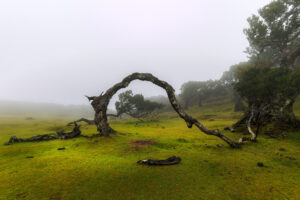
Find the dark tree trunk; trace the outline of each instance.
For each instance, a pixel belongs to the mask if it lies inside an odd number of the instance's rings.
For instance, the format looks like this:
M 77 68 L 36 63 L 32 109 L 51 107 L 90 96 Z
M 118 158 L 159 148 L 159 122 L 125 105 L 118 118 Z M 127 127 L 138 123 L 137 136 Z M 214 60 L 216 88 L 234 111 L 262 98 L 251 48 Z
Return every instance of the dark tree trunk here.
M 233 99 L 234 97 L 234 111 L 236 112 L 241 111 L 245 111 L 246 109 L 245 104 L 244 106 L 243 101 L 240 95 L 239 95 L 235 90 L 233 95 L 234 95 Z
M 281 127 L 285 128 L 289 127 L 290 128 L 300 128 L 300 122 L 296 117 L 293 111 L 293 106 L 295 101 L 295 97 L 294 99 L 286 99 L 285 101 L 277 103 L 278 104 L 270 105 L 268 109 L 268 107 L 266 107 L 266 111 L 263 112 L 268 113 L 263 115 L 265 119 L 267 117 L 269 118 L 263 120 L 267 123 L 271 123 L 273 122 L 277 127 Z
M 219 130 L 209 130 L 205 127 L 202 124 L 192 117 L 186 114 L 182 108 L 178 103 L 175 95 L 173 87 L 166 82 L 158 79 L 149 73 L 134 73 L 124 78 L 121 82 L 116 84 L 105 92 L 103 95 L 103 93 L 98 96 L 88 97 L 89 101 L 92 101 L 91 104 L 95 111 L 95 122 L 100 135 L 107 136 L 111 133 L 116 132 L 109 126 L 106 113 L 109 102 L 115 93 L 120 89 L 125 88 L 129 85 L 131 81 L 136 80 L 148 81 L 164 89 L 167 93 L 170 102 L 173 108 L 178 114 L 186 123 L 188 128 L 192 128 L 193 124 L 197 127 L 203 132 L 209 135 L 213 135 L 219 137 L 231 146 L 235 148 L 239 147 L 239 145 L 220 133 Z

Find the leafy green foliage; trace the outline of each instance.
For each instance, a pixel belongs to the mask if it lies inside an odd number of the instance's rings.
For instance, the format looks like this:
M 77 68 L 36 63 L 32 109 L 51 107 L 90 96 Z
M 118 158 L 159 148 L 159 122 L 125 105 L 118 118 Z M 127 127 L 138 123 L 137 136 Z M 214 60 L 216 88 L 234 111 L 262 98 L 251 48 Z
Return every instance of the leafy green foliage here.
M 116 102 L 115 105 L 117 112 L 118 115 L 125 114 L 127 114 L 133 117 L 144 117 L 146 116 L 155 110 L 163 107 L 163 105 L 156 102 L 148 101 L 150 100 L 145 100 L 143 94 L 138 94 L 134 95 L 130 89 L 120 94 L 119 94 L 119 101 Z
M 300 91 L 300 71 L 293 71 L 287 68 L 279 67 L 281 68 L 259 67 L 254 67 L 253 67 L 244 72 L 240 76 L 240 81 L 235 84 L 235 87 L 239 94 L 249 102 L 247 103 L 272 103 L 275 99 L 293 97 L 298 95 Z
M 300 44 L 300 40 L 299 36 L 300 32 L 300 4 L 299 0 L 275 0 L 270 3 L 259 10 L 258 15 L 252 15 L 252 17 L 248 18 L 249 28 L 244 29 L 244 33 L 245 33 L 249 42 L 249 46 L 246 51 L 250 56 L 252 60 L 257 61 L 271 61 L 276 64 L 282 64 L 283 61 L 293 49 L 297 48 Z
M 221 81 L 217 81 L 210 80 L 206 81 L 192 81 L 184 83 L 181 88 L 181 92 L 180 97 L 181 99 L 184 103 L 185 108 L 187 108 L 190 106 L 196 105 L 201 106 L 203 101 L 211 97 L 218 97 L 223 96 L 227 94 L 226 86 L 223 85 Z
M 222 83 L 223 84 L 228 86 L 232 86 L 239 81 L 240 76 L 238 75 L 242 72 L 240 71 L 248 70 L 246 69 L 250 67 L 249 66 L 253 67 L 252 66 L 249 62 L 241 62 L 237 64 L 231 66 L 229 70 L 224 72 L 220 80 Z
M 196 105 L 201 106 L 203 102 L 209 99 L 214 98 L 224 97 L 224 96 L 233 94 L 234 99 L 235 103 L 239 105 L 243 105 L 239 96 L 233 89 L 233 85 L 239 81 L 241 73 L 246 70 L 250 67 L 253 67 L 247 62 L 242 62 L 231 66 L 229 70 L 223 73 L 222 77 L 218 80 L 212 81 L 214 80 L 202 81 L 191 81 L 184 83 L 181 87 L 181 91 L 180 98 L 183 102 L 185 108 Z

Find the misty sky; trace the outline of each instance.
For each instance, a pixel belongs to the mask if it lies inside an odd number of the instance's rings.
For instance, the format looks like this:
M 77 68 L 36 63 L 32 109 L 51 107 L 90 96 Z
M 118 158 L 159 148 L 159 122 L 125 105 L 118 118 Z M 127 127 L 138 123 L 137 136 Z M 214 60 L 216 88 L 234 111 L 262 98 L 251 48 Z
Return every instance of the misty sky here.
M 246 60 L 247 56 L 243 52 L 248 44 L 242 29 L 248 26 L 246 19 L 263 6 L 270 2 L 270 0 L 178 0 L 33 0 L 8 0 L 0 2 L 0 99 L 71 104 L 83 104 L 88 103 L 84 95 L 98 95 L 131 73 L 136 72 L 149 72 L 173 85 L 178 93 L 182 83 L 191 80 L 199 80 L 218 79 L 231 65 Z M 130 87 L 136 93 L 142 93 L 146 96 L 163 95 L 164 91 L 149 83 L 134 81 Z

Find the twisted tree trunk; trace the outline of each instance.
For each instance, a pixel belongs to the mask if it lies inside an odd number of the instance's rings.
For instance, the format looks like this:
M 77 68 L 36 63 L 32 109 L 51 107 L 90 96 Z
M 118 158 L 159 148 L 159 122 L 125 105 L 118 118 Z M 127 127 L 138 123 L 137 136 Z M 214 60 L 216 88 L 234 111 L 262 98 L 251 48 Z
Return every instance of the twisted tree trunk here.
M 244 114 L 242 118 L 232 126 L 231 130 L 233 131 L 237 129 L 241 130 L 243 129 L 247 129 L 251 136 L 250 138 L 246 137 L 241 138 L 239 142 L 246 141 L 256 141 L 257 135 L 261 126 L 272 125 L 274 129 L 271 129 L 271 132 L 275 132 L 279 130 L 285 130 L 291 128 L 295 128 L 300 129 L 300 122 L 294 114 L 293 109 L 293 105 L 296 99 L 296 95 L 289 97 L 284 97 L 282 96 L 279 98 L 267 103 L 255 102 L 251 102 L 248 106 L 248 110 Z M 257 126 L 255 133 L 251 127 L 253 125 Z
M 188 128 L 192 128 L 193 124 L 203 132 L 209 135 L 213 135 L 218 137 L 223 140 L 227 143 L 234 148 L 238 148 L 239 145 L 220 133 L 219 130 L 210 130 L 205 127 L 199 122 L 194 118 L 185 113 L 184 111 L 177 101 L 175 95 L 175 91 L 171 85 L 164 81 L 160 80 L 151 74 L 149 73 L 134 73 L 124 78 L 121 82 L 116 84 L 105 92 L 103 95 L 103 93 L 98 96 L 87 97 L 89 101 L 93 101 L 90 103 L 95 111 L 95 122 L 100 135 L 107 136 L 111 133 L 117 132 L 112 129 L 108 123 L 107 116 L 106 111 L 107 113 L 107 107 L 111 99 L 116 92 L 121 89 L 125 88 L 129 85 L 131 81 L 136 80 L 148 81 L 164 89 L 168 96 L 170 102 L 173 108 L 178 114 L 186 123 Z

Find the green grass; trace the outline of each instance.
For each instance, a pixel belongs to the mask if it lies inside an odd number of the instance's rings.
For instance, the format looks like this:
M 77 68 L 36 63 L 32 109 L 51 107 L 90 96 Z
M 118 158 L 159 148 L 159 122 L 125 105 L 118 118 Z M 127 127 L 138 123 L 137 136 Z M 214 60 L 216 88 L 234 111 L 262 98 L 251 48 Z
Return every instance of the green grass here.
M 106 138 L 78 138 L 70 140 L 62 140 L 16 144 L 9 146 L 0 145 L 0 199 L 124 199 L 218 199 L 262 200 L 271 199 L 300 199 L 300 132 L 288 132 L 286 138 L 272 139 L 265 136 L 259 136 L 257 143 L 246 143 L 242 149 L 231 149 L 221 140 L 213 136 L 208 136 L 202 133 L 196 128 L 188 129 L 184 121 L 176 117 L 175 112 L 162 114 L 161 120 L 154 122 L 137 123 L 133 120 L 116 120 L 111 123 L 112 127 L 122 133 Z M 29 121 L 19 118 L 0 118 L 0 144 L 7 142 L 10 136 L 27 137 L 42 133 L 48 133 L 62 129 L 69 120 L 65 119 L 40 119 Z M 223 104 L 216 102 L 202 108 L 193 108 L 188 111 L 209 128 L 222 128 L 233 123 L 242 114 L 233 112 L 231 104 Z M 136 160 L 150 158 L 163 159 L 173 155 L 179 156 L 183 159 L 179 165 L 155 167 L 137 165 Z M 88 135 L 96 133 L 96 127 L 83 124 L 82 133 Z M 154 140 L 155 144 L 140 146 L 133 145 L 132 140 Z M 236 141 L 243 135 L 240 133 L 222 132 Z M 258 167 L 256 162 L 263 162 L 265 167 Z M 67 150 L 57 151 L 59 147 L 65 147 Z M 215 146 L 218 144 L 224 144 L 221 148 Z M 292 160 L 285 156 L 297 158 Z M 300 108 L 298 101 L 295 107 Z M 286 151 L 278 150 L 285 147 Z M 32 155 L 34 158 L 25 158 Z

